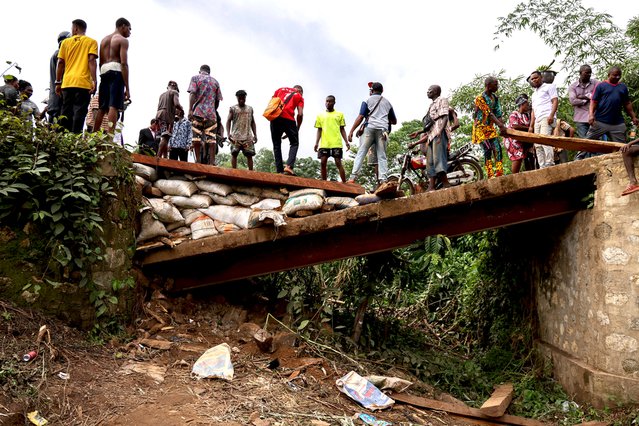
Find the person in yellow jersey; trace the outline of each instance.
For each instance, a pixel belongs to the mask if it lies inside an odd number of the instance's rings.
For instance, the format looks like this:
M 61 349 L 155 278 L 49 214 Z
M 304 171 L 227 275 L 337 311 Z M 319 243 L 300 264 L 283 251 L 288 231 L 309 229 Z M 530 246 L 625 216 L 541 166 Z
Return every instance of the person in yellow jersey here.
M 325 102 L 326 111 L 317 116 L 315 124 L 317 131 L 316 141 L 314 149 L 318 154 L 321 166 L 321 178 L 327 181 L 327 163 L 329 157 L 333 157 L 342 182 L 346 182 L 345 172 L 341 160 L 343 156 L 342 140 L 344 141 L 348 151 L 350 147 L 345 130 L 345 121 L 344 114 L 334 109 L 336 101 L 334 95 L 328 95 Z
M 85 35 L 87 23 L 79 18 L 72 22 L 72 36 L 63 41 L 58 52 L 58 62 L 56 72 L 55 91 L 58 96 L 62 96 L 62 106 L 59 123 L 67 130 L 77 134 L 82 133 L 91 97 L 96 89 L 96 74 L 98 51 L 97 41 Z

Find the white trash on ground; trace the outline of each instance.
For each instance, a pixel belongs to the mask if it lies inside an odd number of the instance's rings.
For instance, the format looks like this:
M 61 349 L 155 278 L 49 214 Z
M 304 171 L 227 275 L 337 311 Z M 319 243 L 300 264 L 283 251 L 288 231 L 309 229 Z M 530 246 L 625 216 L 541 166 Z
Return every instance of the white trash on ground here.
M 395 401 L 382 392 L 370 382 L 355 372 L 351 371 L 335 382 L 339 390 L 369 410 L 381 410 L 389 407 L 393 405 Z
M 223 343 L 207 350 L 194 364 L 192 368 L 192 373 L 200 378 L 219 378 L 229 381 L 233 380 L 234 370 L 231 360 L 231 348 L 227 343 Z

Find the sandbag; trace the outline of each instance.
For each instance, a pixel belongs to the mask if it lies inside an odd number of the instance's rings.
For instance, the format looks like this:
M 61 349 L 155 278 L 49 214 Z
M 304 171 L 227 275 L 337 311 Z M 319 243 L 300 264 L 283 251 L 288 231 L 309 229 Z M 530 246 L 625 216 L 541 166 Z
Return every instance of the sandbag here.
M 252 205 L 251 204 L 251 209 L 256 210 L 273 210 L 281 208 L 281 201 L 277 199 L 264 199 Z
M 200 215 L 191 225 L 191 239 L 195 240 L 218 234 L 214 222 L 211 218 L 206 215 Z
M 167 230 L 167 231 L 171 232 L 181 227 L 183 227 L 186 225 L 184 220 L 182 220 L 175 222 L 171 223 L 167 223 L 165 226 Z
M 138 175 L 135 175 L 135 182 L 138 189 L 140 193 L 144 192 L 145 187 L 146 188 L 151 187 L 151 182 L 150 182 L 144 178 Z
M 170 233 L 170 237 L 172 238 L 176 238 L 185 237 L 191 234 L 192 231 L 191 231 L 190 227 L 185 226 L 181 226 L 183 227 L 178 228 L 171 232 Z
M 325 200 L 325 204 L 333 206 L 338 210 L 358 206 L 359 204 L 354 198 L 346 197 L 339 197 L 335 196 L 333 197 L 327 197 Z
M 195 209 L 186 209 L 182 211 L 182 214 L 185 221 L 185 225 L 190 226 L 197 218 L 201 216 L 202 213 L 199 210 Z
M 212 199 L 215 204 L 222 205 L 232 206 L 237 205 L 237 201 L 233 198 L 228 196 L 226 197 L 211 193 L 207 193 Z
M 381 201 L 380 197 L 374 194 L 360 194 L 362 195 L 358 195 L 355 199 L 358 203 L 360 205 L 364 205 Z
M 245 194 L 250 195 L 257 197 L 261 197 L 262 192 L 262 188 L 254 186 L 249 187 L 245 186 L 234 185 L 232 186 L 233 192 Z
M 185 220 L 177 208 L 168 202 L 162 199 L 156 198 L 151 198 L 147 199 L 148 203 L 152 208 L 154 213 L 159 220 L 165 223 L 171 223 Z
M 325 191 L 323 189 L 309 188 L 305 188 L 303 189 L 297 190 L 290 192 L 288 198 L 292 198 L 311 194 L 321 196 L 323 199 L 326 195 Z
M 205 208 L 211 205 L 212 201 L 211 197 L 205 194 L 195 194 L 190 197 L 176 196 L 166 196 L 165 199 L 169 200 L 172 204 L 178 207 L 185 208 L 190 208 L 194 209 L 201 208 Z
M 133 163 L 132 167 L 135 175 L 142 177 L 148 181 L 152 182 L 156 181 L 158 177 L 156 169 L 152 167 L 143 164 L 137 163 Z
M 227 223 L 232 223 L 246 230 L 249 226 L 249 220 L 252 211 L 248 208 L 233 206 L 215 205 L 205 209 L 199 209 L 200 212 L 215 220 Z
M 246 194 L 237 193 L 233 193 L 228 196 L 228 197 L 233 199 L 237 201 L 237 203 L 245 207 L 248 207 L 260 201 L 258 197 Z
M 276 228 L 281 226 L 286 225 L 285 216 L 282 212 L 271 210 L 264 210 L 260 211 L 254 211 L 252 212 L 249 220 L 250 228 L 260 226 L 263 224 L 273 224 Z
M 275 199 L 279 200 L 284 201 L 288 198 L 288 190 L 282 188 L 279 190 L 272 188 L 263 188 L 259 196 L 262 199 L 266 198 Z
M 163 237 L 170 236 L 164 225 L 160 221 L 155 219 L 152 214 L 152 209 L 146 208 L 141 212 L 140 216 L 141 230 L 139 234 L 136 239 L 136 242 L 139 243 L 153 238 L 160 237 L 165 236 Z
M 229 223 L 225 223 L 217 220 L 214 220 L 215 226 L 219 233 L 222 234 L 226 233 L 233 232 L 240 230 L 241 228 L 234 224 Z
M 211 193 L 223 196 L 227 196 L 233 191 L 230 185 L 214 182 L 206 180 L 195 181 L 195 185 L 202 191 Z
M 192 182 L 187 181 L 183 180 L 171 179 L 158 179 L 154 184 L 154 186 L 161 190 L 164 194 L 169 195 L 182 196 L 187 197 L 191 197 L 199 188 Z
M 283 210 L 285 214 L 291 216 L 296 212 L 300 210 L 311 210 L 311 211 L 320 209 L 324 201 L 324 198 L 318 194 L 308 193 L 308 194 L 292 197 L 287 200 L 284 205 Z
M 200 209 L 201 212 L 216 220 L 226 223 L 232 223 L 243 229 L 248 229 L 260 226 L 264 223 L 274 223 L 275 227 L 285 225 L 284 215 L 280 212 L 270 210 L 260 211 L 254 211 L 248 208 L 233 206 L 225 206 L 218 205 L 212 206 L 207 209 Z

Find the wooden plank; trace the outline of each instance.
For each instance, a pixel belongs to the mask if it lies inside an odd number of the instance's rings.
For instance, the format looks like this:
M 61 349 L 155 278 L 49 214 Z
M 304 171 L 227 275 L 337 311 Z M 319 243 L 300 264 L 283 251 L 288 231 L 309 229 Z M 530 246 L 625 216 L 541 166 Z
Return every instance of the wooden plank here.
M 512 383 L 506 383 L 498 386 L 488 400 L 481 406 L 480 411 L 484 414 L 491 417 L 499 417 L 504 415 L 513 397 L 514 391 Z
M 352 185 L 338 182 L 299 177 L 273 173 L 235 169 L 166 159 L 133 153 L 131 161 L 154 167 L 159 167 L 172 171 L 200 176 L 206 176 L 214 178 L 218 181 L 233 184 L 240 184 L 277 187 L 282 186 L 290 188 L 312 188 L 323 189 L 328 193 L 338 195 L 356 196 L 366 191 L 361 185 Z
M 422 397 L 411 395 L 404 393 L 390 395 L 395 401 L 433 410 L 444 411 L 453 414 L 460 415 L 471 418 L 476 418 L 490 421 L 496 424 L 501 424 L 525 426 L 543 426 L 545 423 L 532 419 L 509 415 L 505 415 L 498 417 L 490 417 L 485 415 L 478 409 L 444 402 Z
M 509 136 L 519 141 L 548 145 L 569 150 L 582 151 L 601 153 L 611 153 L 619 151 L 620 148 L 625 145 L 624 143 L 603 141 L 577 138 L 573 138 L 557 136 L 536 134 L 512 129 L 508 129 L 502 136 Z

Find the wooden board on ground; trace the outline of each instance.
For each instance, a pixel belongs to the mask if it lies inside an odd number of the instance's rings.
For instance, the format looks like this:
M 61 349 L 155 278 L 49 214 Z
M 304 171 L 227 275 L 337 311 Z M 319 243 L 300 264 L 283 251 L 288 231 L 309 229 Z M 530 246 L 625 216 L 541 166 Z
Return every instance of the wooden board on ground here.
M 543 135 L 510 129 L 507 129 L 507 132 L 501 134 L 505 137 L 507 136 L 520 141 L 548 145 L 569 150 L 582 151 L 601 153 L 610 153 L 619 151 L 620 148 L 625 145 L 624 143 L 593 140 L 588 139 L 563 137 L 559 136 Z
M 495 424 L 501 424 L 525 426 L 543 426 L 544 423 L 536 420 L 510 415 L 505 415 L 498 417 L 490 417 L 485 415 L 478 409 L 444 402 L 422 397 L 420 397 L 404 393 L 390 395 L 395 401 L 433 410 L 445 411 L 446 412 L 471 418 L 481 419 L 489 421 Z
M 514 393 L 514 389 L 512 383 L 506 383 L 498 386 L 488 400 L 486 400 L 479 410 L 484 414 L 491 417 L 499 417 L 504 415 L 512 399 Z
M 338 195 L 356 196 L 365 192 L 364 188 L 359 185 L 352 185 L 338 182 L 291 176 L 281 174 L 235 169 L 166 159 L 138 154 L 132 154 L 132 161 L 134 162 L 185 174 L 200 175 L 211 177 L 218 181 L 233 184 L 239 184 L 276 187 L 283 186 L 290 188 L 312 188 L 323 189 L 328 193 Z

